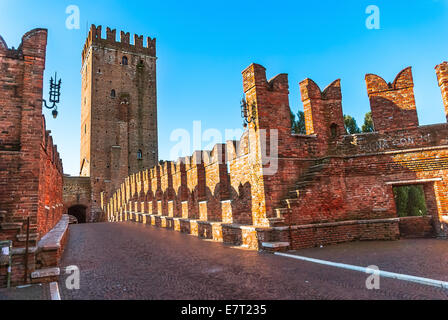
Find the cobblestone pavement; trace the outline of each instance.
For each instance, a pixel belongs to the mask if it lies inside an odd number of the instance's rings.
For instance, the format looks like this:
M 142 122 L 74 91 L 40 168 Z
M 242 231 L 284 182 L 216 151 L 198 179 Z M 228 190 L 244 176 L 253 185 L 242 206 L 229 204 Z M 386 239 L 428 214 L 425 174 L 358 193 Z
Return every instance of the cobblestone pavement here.
M 368 274 L 299 261 L 270 254 L 234 249 L 218 243 L 210 242 L 180 233 L 139 224 L 127 223 L 110 224 L 88 224 L 71 226 L 69 241 L 63 257 L 62 266 L 77 265 L 81 272 L 81 289 L 71 291 L 66 289 L 64 275 L 60 279 L 61 299 L 79 299 L 84 300 L 107 299 L 119 300 L 130 299 L 164 300 L 169 299 L 253 300 L 330 299 L 448 299 L 448 291 L 432 287 L 386 278 L 381 279 L 381 290 L 367 290 L 365 284 Z M 324 249 L 303 250 L 298 253 L 328 259 L 349 259 L 344 263 L 355 263 L 365 267 L 376 262 L 390 272 L 418 271 L 411 274 L 443 279 L 442 274 L 445 266 L 439 264 L 446 255 L 445 242 L 421 240 L 390 243 L 356 243 Z M 368 249 L 369 245 L 375 248 L 375 255 Z M 408 267 L 397 268 L 404 265 Z
M 16 288 L 4 289 L 0 289 L 0 300 L 25 300 L 27 301 L 32 300 L 51 300 L 49 285 L 47 284 L 35 284 L 37 285 L 27 286 Z
M 444 281 L 448 282 L 448 241 L 444 240 L 428 239 L 406 240 L 378 242 L 361 242 L 347 243 L 321 248 L 304 249 L 287 253 L 306 257 L 366 267 L 372 265 L 378 266 L 380 270 L 427 278 Z

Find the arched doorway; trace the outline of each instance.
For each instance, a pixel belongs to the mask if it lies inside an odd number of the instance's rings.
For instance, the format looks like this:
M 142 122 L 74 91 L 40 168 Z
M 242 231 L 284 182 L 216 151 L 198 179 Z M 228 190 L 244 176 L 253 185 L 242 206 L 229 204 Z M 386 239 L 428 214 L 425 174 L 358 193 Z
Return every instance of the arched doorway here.
M 73 216 L 77 218 L 79 224 L 80 223 L 86 223 L 86 215 L 87 207 L 86 207 L 82 205 L 77 205 L 70 207 L 68 210 L 68 214 Z

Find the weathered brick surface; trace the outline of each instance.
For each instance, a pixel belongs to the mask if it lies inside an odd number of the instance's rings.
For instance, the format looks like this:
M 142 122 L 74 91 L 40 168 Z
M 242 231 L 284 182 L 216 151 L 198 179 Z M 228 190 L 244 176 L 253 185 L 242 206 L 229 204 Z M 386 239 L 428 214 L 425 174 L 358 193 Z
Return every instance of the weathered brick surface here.
M 399 226 L 400 232 L 401 237 L 406 238 L 423 238 L 430 237 L 434 234 L 434 230 L 433 219 L 431 215 L 426 217 L 406 217 L 400 218 Z
M 13 283 L 17 284 L 23 281 L 25 255 L 23 251 L 26 241 L 26 220 L 30 217 L 30 247 L 35 248 L 38 241 L 54 227 L 61 218 L 63 210 L 62 201 L 62 177 L 63 173 L 62 162 L 50 132 L 46 130 L 45 119 L 42 114 L 42 98 L 43 76 L 45 67 L 47 36 L 47 29 L 35 29 L 25 34 L 18 49 L 9 49 L 0 36 L 0 63 L 2 67 L 0 73 L 0 198 L 0 240 L 12 240 L 15 253 L 13 260 Z M 36 266 L 34 252 L 29 257 L 29 271 L 33 271 Z M 0 271 L 3 277 L 5 269 Z
M 448 136 L 448 127 L 446 123 L 419 127 L 414 98 L 411 68 L 404 69 L 390 85 L 376 75 L 367 75 L 366 80 L 376 131 L 371 133 L 346 135 L 342 107 L 341 80 L 336 80 L 323 91 L 309 78 L 299 84 L 305 109 L 307 135 L 292 135 L 289 102 L 289 88 L 287 75 L 282 74 L 267 81 L 264 67 L 254 64 L 243 72 L 243 83 L 249 115 L 254 116 L 240 141 L 228 141 L 226 145 L 218 145 L 211 151 L 195 152 L 193 156 L 181 159 L 175 164 L 171 164 L 172 170 L 161 182 L 160 172 L 169 172 L 159 165 L 151 170 L 150 196 L 143 194 L 136 200 L 148 202 L 147 206 L 154 208 L 152 214 L 183 217 L 179 222 L 173 221 L 175 230 L 251 249 L 260 249 L 265 242 L 282 244 L 282 248 L 303 248 L 357 240 L 394 240 L 400 237 L 446 236 L 448 216 Z M 393 192 L 395 186 L 414 184 L 423 185 L 427 207 L 431 217 L 398 219 Z M 122 204 L 114 205 L 115 198 L 122 198 L 123 190 L 144 189 L 144 182 L 130 176 L 104 206 L 110 221 L 119 221 L 119 215 L 133 199 L 127 196 Z M 444 68 L 438 67 L 439 83 L 444 84 Z M 173 209 L 163 210 L 164 204 L 171 201 Z M 174 191 L 170 192 L 170 180 Z
M 400 72 L 395 79 L 393 83 L 387 83 L 380 76 L 369 74 L 366 77 L 367 88 L 372 110 L 372 117 L 374 122 L 375 130 L 380 131 L 412 127 L 418 126 L 418 118 L 416 108 L 413 88 L 414 86 L 411 68 L 409 67 Z
M 109 199 L 124 179 L 130 175 L 151 168 L 157 164 L 158 156 L 156 81 L 156 40 L 148 37 L 144 46 L 142 36 L 134 35 L 134 43 L 130 44 L 130 34 L 121 32 L 120 42 L 116 40 L 116 30 L 106 29 L 106 38 L 102 38 L 102 27 L 92 25 L 82 55 L 81 160 L 81 176 L 90 177 L 91 183 L 92 199 L 87 221 L 98 221 L 104 219 L 101 208 L 101 193 L 104 192 L 103 197 Z
M 70 208 L 76 206 L 83 206 L 85 209 L 85 214 L 91 211 L 91 186 L 89 177 L 81 177 L 63 176 L 63 197 L 64 213 L 68 213 Z M 88 217 L 82 217 L 84 221 Z
M 446 117 L 448 122 L 448 62 L 444 62 L 436 66 L 436 71 L 438 80 L 442 95 L 442 99 L 445 110 Z

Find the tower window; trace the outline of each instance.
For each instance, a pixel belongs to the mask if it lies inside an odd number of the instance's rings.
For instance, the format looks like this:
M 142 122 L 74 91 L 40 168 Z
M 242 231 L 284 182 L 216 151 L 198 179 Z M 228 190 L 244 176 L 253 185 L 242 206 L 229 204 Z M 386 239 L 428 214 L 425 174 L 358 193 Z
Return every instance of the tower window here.
M 338 128 L 337 124 L 333 123 L 330 127 L 330 129 L 331 137 L 334 138 L 337 136 L 338 132 Z
M 142 70 L 144 67 L 144 61 L 142 60 L 140 60 L 138 66 L 137 64 L 137 69 Z
M 142 160 L 143 158 L 143 154 L 142 150 L 139 150 L 137 153 L 137 158 L 138 160 Z
M 116 96 L 116 92 L 113 88 L 113 90 L 111 90 L 111 94 L 110 94 L 112 98 L 115 98 Z
M 128 65 L 128 58 L 125 56 L 123 56 L 122 59 L 122 65 Z

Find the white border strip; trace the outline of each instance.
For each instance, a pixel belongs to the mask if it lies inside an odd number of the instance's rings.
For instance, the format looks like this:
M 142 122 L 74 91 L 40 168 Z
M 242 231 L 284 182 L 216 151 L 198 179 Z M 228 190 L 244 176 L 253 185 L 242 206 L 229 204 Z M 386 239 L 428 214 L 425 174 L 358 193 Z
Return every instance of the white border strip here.
M 59 291 L 58 283 L 56 282 L 51 282 L 50 285 L 50 292 L 51 300 L 57 301 L 61 300 L 60 294 Z
M 399 181 L 394 181 L 386 182 L 386 185 L 394 185 L 411 184 L 421 184 L 425 183 L 443 181 L 443 179 L 441 178 L 433 178 L 431 179 L 423 179 L 417 180 Z
M 379 271 L 379 276 L 382 277 L 389 278 L 411 282 L 413 282 L 425 285 L 448 289 L 448 282 L 426 278 L 413 276 L 402 274 L 395 273 L 384 271 Z M 281 256 L 298 260 L 310 262 L 330 266 L 350 270 L 357 271 L 369 274 L 378 273 L 378 271 L 373 269 L 340 263 L 336 263 L 328 261 L 316 259 L 300 256 L 292 255 L 278 252 L 274 254 L 280 256 Z

